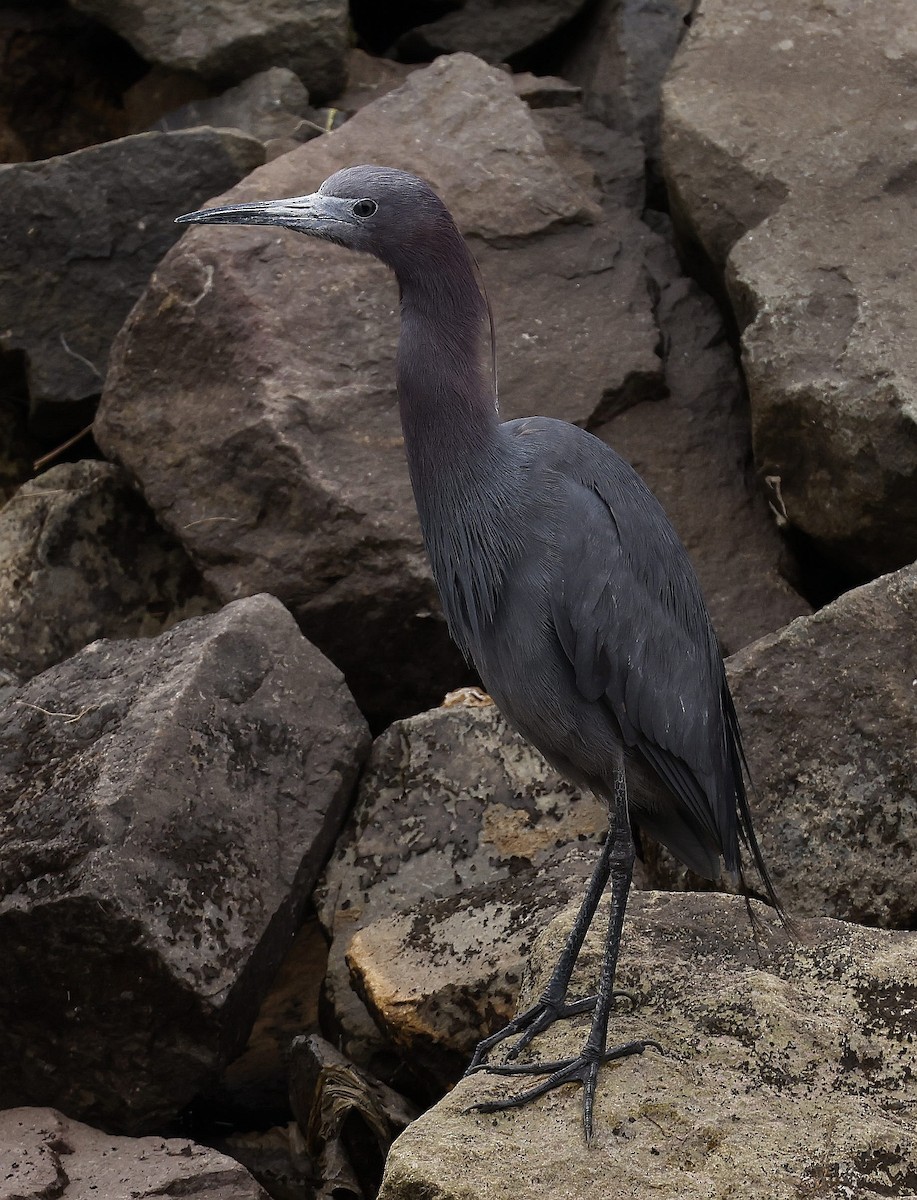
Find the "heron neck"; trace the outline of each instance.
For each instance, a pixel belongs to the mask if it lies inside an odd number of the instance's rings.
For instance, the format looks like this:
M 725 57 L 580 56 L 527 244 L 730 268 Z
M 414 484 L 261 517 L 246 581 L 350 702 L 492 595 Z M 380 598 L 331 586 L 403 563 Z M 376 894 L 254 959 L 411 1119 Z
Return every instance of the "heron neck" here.
M 440 479 L 453 463 L 467 476 L 479 456 L 489 457 L 494 447 L 499 420 L 493 385 L 485 361 L 485 332 L 488 328 L 487 307 L 475 280 L 471 257 L 456 231 L 461 250 L 449 264 L 449 271 L 431 272 L 422 279 L 401 278 L 401 330 L 397 360 L 397 381 L 406 452 L 415 486 L 426 478 Z

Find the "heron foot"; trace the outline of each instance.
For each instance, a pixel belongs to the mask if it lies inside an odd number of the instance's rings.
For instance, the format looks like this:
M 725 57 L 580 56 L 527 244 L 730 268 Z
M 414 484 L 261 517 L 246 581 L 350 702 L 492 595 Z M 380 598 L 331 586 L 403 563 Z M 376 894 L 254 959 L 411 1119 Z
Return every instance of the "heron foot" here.
M 593 1109 L 599 1068 L 604 1063 L 642 1053 L 651 1046 L 664 1054 L 663 1047 L 653 1039 L 632 1042 L 601 1052 L 587 1045 L 578 1056 L 553 1062 L 500 1065 L 483 1064 L 483 1069 L 498 1075 L 528 1075 L 547 1074 L 548 1078 L 534 1087 L 515 1095 L 496 1100 L 479 1102 L 470 1106 L 466 1111 L 487 1113 L 507 1110 L 520 1107 L 558 1087 L 571 1083 L 580 1083 L 583 1088 L 583 1123 L 587 1143 L 591 1141 L 593 1129 Z
M 484 1069 L 489 1069 L 486 1058 L 490 1051 L 497 1045 L 511 1037 L 521 1035 L 515 1045 L 510 1048 L 507 1054 L 507 1059 L 514 1059 L 537 1035 L 550 1027 L 555 1021 L 594 1011 L 597 997 L 593 995 L 571 1003 L 544 996 L 532 1007 L 518 1015 L 500 1030 L 479 1042 L 464 1075 L 472 1074 Z M 615 990 L 612 994 L 613 999 L 626 998 L 633 1006 L 637 1000 L 631 992 Z

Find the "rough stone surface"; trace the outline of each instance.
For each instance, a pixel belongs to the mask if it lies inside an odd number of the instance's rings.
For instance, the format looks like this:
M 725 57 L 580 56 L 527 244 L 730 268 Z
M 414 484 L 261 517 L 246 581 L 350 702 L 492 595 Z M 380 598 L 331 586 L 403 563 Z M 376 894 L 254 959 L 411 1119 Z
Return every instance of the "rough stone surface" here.
M 623 1005 L 611 1018 L 609 1045 L 652 1037 L 666 1048 L 604 1067 L 599 1077 L 593 1145 L 582 1146 L 581 1093 L 565 1087 L 517 1111 L 484 1115 L 465 1111 L 471 1103 L 522 1090 L 524 1083 L 481 1073 L 467 1079 L 398 1138 L 389 1155 L 380 1200 L 535 1200 L 560 1196 L 577 1200 L 610 1194 L 640 1198 L 797 1200 L 805 1196 L 909 1196 L 917 1190 L 917 1073 L 914 1060 L 917 934 L 869 930 L 825 919 L 804 922 L 802 941 L 789 943 L 758 908 L 770 936 L 756 947 L 741 898 L 703 894 L 645 893 L 633 896 L 625 923 L 618 983 L 637 997 L 633 1010 Z M 574 915 L 572 910 L 551 924 L 537 945 L 520 1004 L 529 1004 L 546 981 Z M 577 1052 L 586 1036 L 588 1017 L 556 1025 L 536 1040 L 537 1057 L 551 1061 Z M 572 987 L 574 996 L 595 991 L 604 932 L 598 928 L 588 937 Z
M 692 0 L 603 0 L 591 10 L 590 29 L 577 39 L 564 61 L 563 75 L 582 87 L 587 110 L 615 129 L 639 135 L 652 165 L 658 157 L 660 87 L 676 49 L 686 29 L 686 18 L 695 6 Z
M 159 0 L 153 6 L 143 0 L 74 0 L 74 7 L 98 19 L 126 39 L 147 61 L 177 70 L 192 72 L 220 83 L 237 82 L 262 69 L 285 66 L 296 73 L 316 99 L 332 97 L 345 83 L 345 58 L 349 33 L 348 10 L 345 0 L 260 0 L 256 5 L 247 0 L 212 0 L 204 6 L 191 0 Z
M 775 510 L 848 569 L 872 574 L 899 568 L 917 557 L 917 268 L 912 252 L 911 219 L 917 174 L 912 123 L 905 115 L 917 64 L 911 0 L 872 5 L 846 0 L 704 0 L 664 87 L 663 158 L 678 224 L 723 275 L 742 335 L 743 360 L 752 404 L 755 454 L 759 470 L 771 483 Z
M 0 165 L 0 203 L 6 217 L 0 242 L 0 349 L 26 354 L 33 425 L 48 437 L 80 428 L 87 420 L 85 401 L 101 392 L 111 342 L 158 262 L 181 233 L 171 218 L 225 189 L 264 161 L 262 143 L 236 132 L 200 129 L 136 135 L 43 161 Z
M 398 39 L 395 45 L 398 57 L 411 60 L 432 58 L 440 54 L 468 52 L 494 64 L 516 59 L 567 24 L 585 6 L 583 0 L 469 0 L 464 5 L 433 22 L 413 28 Z
M 849 592 L 829 606 L 748 647 L 729 661 L 729 672 L 756 789 L 756 821 L 778 889 L 792 916 L 826 915 L 885 927 L 917 928 L 917 739 L 917 564 Z
M 0 512 L 0 665 L 27 679 L 70 656 L 98 637 L 154 636 L 182 619 L 213 610 L 218 605 L 177 541 L 161 529 L 122 468 L 95 460 L 57 466 L 23 486 Z
M 216 1151 L 184 1139 L 117 1137 L 73 1120 L 50 1108 L 16 1108 L 0 1112 L 0 1200 L 115 1200 L 178 1196 L 192 1200 L 268 1200 L 268 1195 L 239 1163 Z
M 288 69 L 275 67 L 252 76 L 240 84 L 215 97 L 194 100 L 160 117 L 152 126 L 153 130 L 167 131 L 202 126 L 238 129 L 264 142 L 279 138 L 294 138 L 303 126 L 303 118 L 309 115 L 309 95 L 298 76 Z M 306 135 L 298 140 L 308 140 Z
M 478 1041 L 505 1025 L 515 1011 L 524 967 L 537 934 L 567 906 L 581 899 L 599 851 L 593 839 L 568 844 L 534 864 L 523 859 L 511 864 L 510 873 L 441 900 L 420 899 L 407 910 L 373 921 L 355 933 L 345 954 L 354 985 L 378 1026 L 409 1064 L 414 1064 L 421 1092 L 434 1099 L 459 1081 Z
M 384 1075 L 391 1068 L 390 1049 L 353 990 L 345 957 L 358 930 L 393 914 L 409 913 L 427 900 L 455 898 L 451 912 L 460 911 L 463 896 L 477 886 L 502 882 L 512 889 L 513 877 L 528 868 L 538 871 L 561 846 L 583 842 L 596 848 L 607 828 L 606 808 L 591 796 L 583 796 L 546 765 L 536 751 L 508 728 L 495 706 L 455 704 L 396 723 L 376 741 L 362 781 L 356 809 L 316 892 L 317 912 L 332 940 L 325 989 L 341 1048 L 350 1057 Z M 490 978 L 491 994 L 474 994 L 458 1001 L 481 1023 L 504 1011 L 514 985 L 503 977 L 495 948 L 507 930 L 497 921 L 488 926 L 473 913 L 461 937 L 494 960 L 480 968 Z M 439 1052 L 447 1070 L 455 1069 L 456 1047 L 441 1036 Z M 407 945 L 405 963 L 416 961 Z
M 395 284 L 381 264 L 318 242 L 271 230 L 193 228 L 160 270 L 123 330 L 95 430 L 104 452 L 130 467 L 162 523 L 175 532 L 223 599 L 266 588 L 289 605 L 309 637 L 343 669 L 364 711 L 389 716 L 435 702 L 465 674 L 441 622 L 419 533 L 404 460 L 394 387 L 394 353 L 398 328 Z M 255 172 L 228 200 L 303 193 L 345 164 L 379 158 L 430 177 L 475 245 L 497 319 L 503 413 L 510 417 L 538 411 L 587 423 L 597 413 L 661 391 L 664 385 L 641 244 L 652 235 L 627 212 L 601 221 L 595 203 L 570 183 L 549 153 L 509 77 L 464 54 L 435 63 L 360 112 L 331 138 L 317 140 Z M 423 113 L 424 137 L 417 135 L 417 113 Z
M 288 612 L 272 597 L 258 596 L 229 606 L 216 616 L 195 618 L 152 640 L 96 643 L 12 694 L 0 716 L 0 960 L 0 1106 L 48 1102 L 114 1129 L 133 1131 L 173 1115 L 241 1049 L 267 985 L 282 958 L 341 821 L 369 737 L 339 673 L 301 636 Z

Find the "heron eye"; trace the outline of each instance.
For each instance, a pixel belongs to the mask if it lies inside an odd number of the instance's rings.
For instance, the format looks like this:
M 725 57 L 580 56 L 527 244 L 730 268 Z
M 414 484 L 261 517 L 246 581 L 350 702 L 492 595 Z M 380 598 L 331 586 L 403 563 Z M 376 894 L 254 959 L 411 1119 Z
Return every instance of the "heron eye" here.
M 364 218 L 372 216 L 377 210 L 377 205 L 372 199 L 360 199 L 353 204 L 352 209 L 353 215 L 360 218 Z

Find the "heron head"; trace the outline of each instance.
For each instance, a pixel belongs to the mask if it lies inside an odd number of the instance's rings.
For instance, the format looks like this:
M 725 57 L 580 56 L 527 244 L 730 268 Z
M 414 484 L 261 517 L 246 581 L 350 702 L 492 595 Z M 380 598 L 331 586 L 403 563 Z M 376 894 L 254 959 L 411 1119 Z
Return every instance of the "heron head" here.
M 375 255 L 398 273 L 418 250 L 434 248 L 455 227 L 444 205 L 429 185 L 416 176 L 392 168 L 364 165 L 344 169 L 327 178 L 316 193 L 287 199 L 259 201 L 204 209 L 175 218 L 178 223 L 259 225 L 278 226 Z

